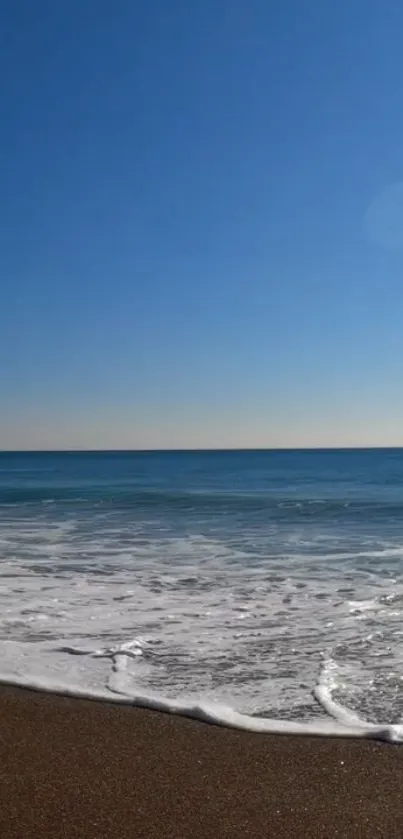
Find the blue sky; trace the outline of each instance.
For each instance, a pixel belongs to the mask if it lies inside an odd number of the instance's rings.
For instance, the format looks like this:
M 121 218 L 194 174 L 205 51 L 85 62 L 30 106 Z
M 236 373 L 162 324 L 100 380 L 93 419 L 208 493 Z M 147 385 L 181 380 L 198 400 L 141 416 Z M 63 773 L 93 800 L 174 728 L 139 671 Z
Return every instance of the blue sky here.
M 402 52 L 403 6 L 378 0 L 299 1 L 235 0 L 156 0 L 150 3 L 97 0 L 22 0 L 18 3 L 3 1 L 0 16 L 1 131 L 0 272 L 0 448 L 279 446 L 403 444 L 403 161 Z

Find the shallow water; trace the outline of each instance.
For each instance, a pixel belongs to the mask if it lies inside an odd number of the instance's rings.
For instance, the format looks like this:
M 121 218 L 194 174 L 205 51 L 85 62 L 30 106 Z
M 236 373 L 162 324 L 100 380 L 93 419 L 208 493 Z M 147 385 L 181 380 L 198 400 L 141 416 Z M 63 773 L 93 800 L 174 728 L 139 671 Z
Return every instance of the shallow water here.
M 118 697 L 156 696 L 186 704 L 202 703 L 259 717 L 320 723 L 329 713 L 378 724 L 400 724 L 403 708 L 402 616 L 403 612 L 403 452 L 399 450 L 378 451 L 0 454 L 0 674 L 12 680 L 54 686 L 62 684 L 91 693 L 107 692 Z

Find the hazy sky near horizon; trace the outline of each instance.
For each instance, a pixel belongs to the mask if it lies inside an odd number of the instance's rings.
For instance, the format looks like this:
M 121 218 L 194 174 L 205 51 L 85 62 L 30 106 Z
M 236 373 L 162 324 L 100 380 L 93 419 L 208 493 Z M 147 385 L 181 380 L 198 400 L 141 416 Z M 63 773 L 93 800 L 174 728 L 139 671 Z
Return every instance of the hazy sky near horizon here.
M 377 0 L 282 0 L 203 0 L 156 0 L 150 3 L 96 0 L 3 0 L 0 12 L 1 133 L 0 270 L 0 448 L 114 448 L 357 445 L 403 444 L 403 210 L 402 3 Z

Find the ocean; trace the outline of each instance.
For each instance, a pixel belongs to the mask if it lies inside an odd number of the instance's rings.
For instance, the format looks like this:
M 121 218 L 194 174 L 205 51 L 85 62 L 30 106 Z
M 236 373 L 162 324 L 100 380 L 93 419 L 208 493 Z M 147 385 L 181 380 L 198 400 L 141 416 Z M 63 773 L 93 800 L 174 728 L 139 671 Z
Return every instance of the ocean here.
M 153 706 L 254 729 L 379 735 L 396 740 L 403 739 L 403 450 L 0 453 L 0 678 L 3 682 Z

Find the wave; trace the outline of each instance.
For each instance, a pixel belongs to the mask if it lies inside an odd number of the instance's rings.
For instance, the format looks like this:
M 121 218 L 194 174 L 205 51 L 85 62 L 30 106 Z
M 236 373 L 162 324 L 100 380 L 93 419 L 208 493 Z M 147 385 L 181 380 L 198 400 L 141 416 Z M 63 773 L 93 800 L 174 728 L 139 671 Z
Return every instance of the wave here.
M 220 726 L 257 733 L 268 734 L 349 738 L 378 740 L 398 744 L 403 743 L 403 725 L 390 724 L 380 725 L 369 723 L 361 719 L 352 712 L 343 708 L 332 699 L 331 692 L 332 684 L 331 675 L 332 669 L 329 664 L 323 666 L 314 695 L 332 719 L 304 722 L 256 717 L 238 712 L 228 706 L 216 702 L 204 701 L 195 702 L 184 699 L 168 699 L 153 693 L 126 693 L 120 679 L 121 672 L 125 669 L 125 656 L 135 653 L 129 650 L 118 649 L 103 653 L 112 659 L 112 677 L 107 690 L 91 690 L 47 680 L 43 678 L 36 680 L 25 677 L 4 674 L 0 675 L 0 685 L 15 687 L 90 700 L 112 702 L 116 704 L 149 709 L 181 716 Z M 90 651 L 69 649 L 70 653 L 85 655 Z
M 188 512 L 200 512 L 205 511 L 224 512 L 253 511 L 257 513 L 271 512 L 275 511 L 278 518 L 288 518 L 292 516 L 317 519 L 337 515 L 347 518 L 360 516 L 383 517 L 401 516 L 403 512 L 403 501 L 395 501 L 366 499 L 350 500 L 343 498 L 320 499 L 316 498 L 300 498 L 275 495 L 263 492 L 236 492 L 163 490 L 159 491 L 118 486 L 100 487 L 98 483 L 95 487 L 83 486 L 79 487 L 57 486 L 53 485 L 18 488 L 0 488 L 0 505 L 7 505 L 49 503 L 68 503 L 117 505 L 123 509 L 136 506 L 146 511 L 163 508 L 168 510 Z

